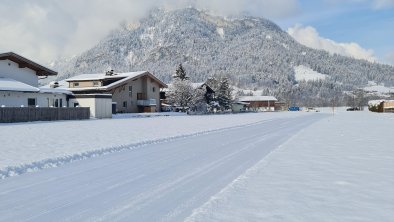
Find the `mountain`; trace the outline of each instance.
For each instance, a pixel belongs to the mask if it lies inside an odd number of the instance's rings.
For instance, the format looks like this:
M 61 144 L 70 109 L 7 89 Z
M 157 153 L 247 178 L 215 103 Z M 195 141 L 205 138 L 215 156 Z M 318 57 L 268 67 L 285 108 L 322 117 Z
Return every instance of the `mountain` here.
M 350 91 L 356 88 L 365 86 L 371 81 L 388 86 L 394 86 L 394 67 L 390 66 L 342 56 L 336 54 L 332 55 L 325 51 L 312 49 L 298 43 L 289 35 L 272 22 L 263 18 L 245 16 L 238 18 L 228 18 L 211 15 L 207 12 L 191 8 L 169 11 L 158 9 L 153 9 L 147 17 L 134 24 L 124 24 L 119 28 L 113 31 L 95 46 L 80 55 L 64 61 L 55 62 L 53 68 L 61 73 L 58 78 L 63 79 L 77 74 L 88 73 L 99 73 L 112 69 L 116 72 L 122 72 L 140 70 L 147 70 L 153 73 L 165 82 L 169 82 L 178 64 L 182 63 L 192 80 L 198 82 L 203 81 L 212 76 L 225 75 L 229 77 L 233 84 L 239 88 L 263 90 L 264 94 L 269 94 L 296 104 L 311 105 L 329 105 L 333 99 L 340 103 L 344 103 L 346 99 L 345 91 Z M 296 79 L 296 72 L 300 67 L 322 74 L 326 77 L 310 81 Z

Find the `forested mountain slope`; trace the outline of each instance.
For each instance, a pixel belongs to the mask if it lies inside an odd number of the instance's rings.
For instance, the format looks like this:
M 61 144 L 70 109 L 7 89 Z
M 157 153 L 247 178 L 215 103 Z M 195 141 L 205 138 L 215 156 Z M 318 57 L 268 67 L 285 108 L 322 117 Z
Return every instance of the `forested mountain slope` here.
M 124 24 L 119 28 L 113 31 L 96 46 L 78 56 L 68 60 L 54 62 L 53 68 L 61 73 L 58 78 L 62 79 L 83 73 L 99 73 L 112 69 L 116 72 L 122 72 L 140 70 L 148 70 L 166 82 L 170 82 L 173 74 L 178 64 L 182 63 L 192 80 L 199 82 L 216 75 L 225 75 L 229 77 L 234 85 L 240 88 L 249 89 L 263 89 L 264 93 L 276 96 L 280 99 L 290 101 L 294 104 L 315 105 L 329 105 L 334 98 L 339 103 L 345 100 L 343 92 L 367 85 L 368 81 L 372 81 L 389 86 L 394 86 L 394 67 L 346 57 L 338 55 L 332 55 L 325 51 L 312 49 L 297 43 L 294 39 L 272 22 L 263 18 L 252 17 L 230 18 L 219 17 L 193 8 L 170 11 L 155 9 L 145 18 L 134 24 Z M 312 69 L 319 73 L 327 75 L 327 78 L 312 82 L 296 81 L 295 76 L 295 68 L 300 66 Z

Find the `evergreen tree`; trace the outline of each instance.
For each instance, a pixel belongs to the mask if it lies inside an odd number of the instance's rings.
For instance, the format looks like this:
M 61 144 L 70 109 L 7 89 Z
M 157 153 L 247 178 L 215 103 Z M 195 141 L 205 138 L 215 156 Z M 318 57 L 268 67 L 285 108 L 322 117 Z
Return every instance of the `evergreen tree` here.
M 222 111 L 223 111 L 227 110 L 231 108 L 232 96 L 232 88 L 230 87 L 229 80 L 227 77 L 219 77 L 218 79 L 214 77 L 207 79 L 207 83 L 215 92 L 215 100 L 211 102 L 216 103 L 217 103 Z
M 229 81 L 227 77 L 222 77 L 219 81 L 219 88 L 217 96 L 217 100 L 220 106 L 222 111 L 228 110 L 231 109 L 232 97 L 231 95 L 232 91 L 231 87 L 230 86 Z
M 186 73 L 186 72 L 183 67 L 182 64 L 179 64 L 178 68 L 176 70 L 175 74 L 173 76 L 174 79 L 178 79 L 182 81 L 186 80 L 190 79 L 189 78 Z

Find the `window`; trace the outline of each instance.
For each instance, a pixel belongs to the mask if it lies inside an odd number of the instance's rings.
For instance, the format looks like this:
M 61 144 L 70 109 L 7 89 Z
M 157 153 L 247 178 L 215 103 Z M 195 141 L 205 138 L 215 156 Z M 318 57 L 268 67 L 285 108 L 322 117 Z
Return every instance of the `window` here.
M 74 87 L 78 87 L 79 86 L 79 82 L 74 82 L 73 85 Z
M 63 101 L 60 97 L 59 102 L 59 107 L 63 107 Z
M 74 103 L 74 107 L 79 107 L 79 103 Z
M 34 106 L 32 107 L 36 106 L 36 98 L 28 98 L 28 106 L 30 107 Z
M 155 92 L 155 87 L 154 88 L 153 86 L 152 91 Z
M 132 97 L 132 86 L 129 86 L 129 96 Z
M 93 86 L 99 86 L 99 81 L 93 81 Z
M 126 108 L 127 108 L 127 101 L 124 101 L 123 103 L 123 107 Z

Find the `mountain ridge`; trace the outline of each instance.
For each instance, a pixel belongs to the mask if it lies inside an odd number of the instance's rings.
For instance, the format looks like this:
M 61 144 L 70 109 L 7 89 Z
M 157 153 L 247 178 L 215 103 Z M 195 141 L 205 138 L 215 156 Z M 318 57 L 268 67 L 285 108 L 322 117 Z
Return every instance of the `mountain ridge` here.
M 117 72 L 123 72 L 137 70 L 149 70 L 161 79 L 168 83 L 178 64 L 182 63 L 193 81 L 205 81 L 209 76 L 226 75 L 238 88 L 264 89 L 267 94 L 274 95 L 283 100 L 292 101 L 304 104 L 308 103 L 317 104 L 323 97 L 326 101 L 321 104 L 328 103 L 330 99 L 344 100 L 345 96 L 342 92 L 367 85 L 368 81 L 374 81 L 381 84 L 394 85 L 394 67 L 388 65 L 372 63 L 364 60 L 359 60 L 309 48 L 298 43 L 277 25 L 267 19 L 247 16 L 228 18 L 212 15 L 194 8 L 187 8 L 169 11 L 155 9 L 146 17 L 131 25 L 125 23 L 119 28 L 114 30 L 94 47 L 64 63 L 58 63 L 53 67 L 61 73 L 59 79 L 67 78 L 77 74 L 88 73 L 98 73 L 113 69 Z M 303 65 L 330 77 L 328 79 L 312 82 L 296 81 L 294 68 Z

